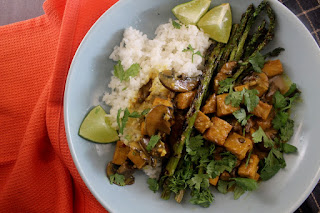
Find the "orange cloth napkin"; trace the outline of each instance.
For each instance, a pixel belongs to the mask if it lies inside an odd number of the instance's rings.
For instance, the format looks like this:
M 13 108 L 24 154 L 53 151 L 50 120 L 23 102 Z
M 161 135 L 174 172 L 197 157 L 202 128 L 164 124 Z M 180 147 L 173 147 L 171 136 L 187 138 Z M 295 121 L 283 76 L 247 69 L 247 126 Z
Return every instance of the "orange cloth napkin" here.
M 0 27 L 0 173 L 0 212 L 105 212 L 103 208 L 88 190 L 77 171 L 70 154 L 65 134 L 63 112 L 63 96 L 66 79 L 71 61 L 79 44 L 91 26 L 108 8 L 118 0 L 47 0 L 44 4 L 45 15 L 29 20 L 5 26 Z

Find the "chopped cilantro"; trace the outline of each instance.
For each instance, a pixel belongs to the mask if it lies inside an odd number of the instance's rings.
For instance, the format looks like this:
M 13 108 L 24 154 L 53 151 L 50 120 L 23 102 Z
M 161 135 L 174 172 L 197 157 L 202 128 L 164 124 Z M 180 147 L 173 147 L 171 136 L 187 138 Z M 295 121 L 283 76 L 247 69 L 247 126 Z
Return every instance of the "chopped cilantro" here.
M 246 92 L 244 94 L 244 103 L 247 107 L 248 112 L 252 112 L 259 103 L 260 100 L 258 96 L 257 96 L 259 92 L 257 90 L 253 89 L 254 90 L 246 90 Z
M 225 156 L 220 160 L 215 160 L 217 161 L 212 160 L 207 166 L 207 172 L 210 176 L 210 178 L 214 178 L 218 176 L 225 171 L 230 172 L 232 171 L 236 164 L 237 160 L 237 159 L 234 155 L 230 154 L 229 154 Z
M 123 134 L 123 132 L 129 117 L 132 118 L 139 118 L 144 115 L 145 112 L 146 114 L 146 110 L 145 110 L 141 113 L 135 111 L 131 113 L 130 112 L 127 108 L 124 110 L 122 110 L 121 107 L 118 111 L 117 116 L 117 122 L 119 129 L 119 133 Z M 121 112 L 124 111 L 122 118 L 121 117 Z M 151 109 L 147 109 L 148 111 Z
M 188 184 L 190 188 L 193 188 L 197 190 L 200 190 L 200 188 L 208 188 L 209 186 L 209 175 L 207 174 L 194 174 L 194 175 L 191 179 L 187 181 L 187 185 Z
M 226 194 L 228 191 L 235 183 L 234 181 L 228 182 L 230 181 L 226 181 L 220 180 L 218 181 L 218 185 L 217 187 L 218 191 L 224 194 Z
M 247 167 L 249 163 L 252 152 L 252 149 L 251 149 L 248 155 L 245 166 Z
M 234 107 L 239 107 L 243 99 L 243 96 L 245 92 L 245 90 L 239 91 L 234 92 L 234 91 L 231 90 L 229 94 L 225 99 L 225 102 L 227 105 L 231 105 L 230 104 Z
M 245 193 L 245 191 L 252 191 L 257 189 L 258 185 L 256 181 L 252 179 L 246 178 L 231 178 L 229 182 L 225 181 L 219 180 L 217 190 L 218 188 L 218 191 L 224 194 L 226 194 L 231 187 L 235 186 L 234 191 L 234 199 L 237 200 L 241 195 Z
M 148 114 L 151 109 L 149 108 L 144 110 L 143 110 L 141 114 L 143 116 Z
M 172 20 L 172 24 L 174 28 L 179 29 L 180 29 L 182 25 L 174 20 Z
M 196 135 L 198 136 L 192 137 L 188 140 L 186 142 L 186 150 L 188 154 L 192 156 L 193 155 L 197 154 L 197 150 L 203 145 L 203 137 L 200 135 Z
M 125 185 L 125 179 L 124 175 L 122 175 L 115 173 L 117 174 L 111 175 L 110 174 L 109 180 L 111 184 L 115 184 L 114 183 L 118 185 L 123 186 Z
M 226 79 L 219 82 L 219 88 L 217 92 L 219 94 L 225 93 L 230 91 L 231 92 L 233 87 L 234 79 L 232 78 L 226 78 Z
M 153 178 L 149 178 L 147 181 L 148 185 L 149 185 L 149 189 L 155 193 L 155 192 L 159 190 L 159 185 L 157 180 Z
M 159 141 L 161 137 L 158 135 L 153 135 L 150 139 L 148 144 L 146 148 L 148 152 L 149 151 L 150 152 Z
M 264 147 L 269 148 L 274 146 L 274 142 L 268 137 L 260 126 L 259 125 L 259 129 L 255 131 L 252 135 L 252 140 L 253 138 L 254 143 L 258 143 L 263 141 L 264 143 Z
M 281 111 L 277 112 L 273 120 L 272 119 L 273 128 L 277 130 L 278 130 L 282 127 L 285 126 L 289 118 L 289 114 L 286 112 Z
M 274 99 L 274 107 L 277 109 L 281 109 L 287 106 L 287 101 L 285 97 L 278 91 L 276 91 L 273 97 Z
M 289 90 L 283 95 L 286 97 L 287 97 L 294 93 L 297 89 L 297 87 L 295 83 L 292 83 L 290 86 Z
M 280 169 L 285 167 L 286 165 L 283 155 L 278 149 L 272 148 L 269 153 L 267 157 L 266 159 L 265 157 L 265 165 L 261 171 L 260 175 L 261 179 L 265 181 L 268 180 L 276 174 Z
M 134 77 L 138 75 L 140 71 L 141 68 L 139 64 L 136 63 L 131 65 L 125 72 L 123 68 L 120 59 L 117 64 L 114 67 L 114 76 L 116 76 L 121 82 L 123 81 L 127 81 L 131 78 L 129 77 Z
M 199 205 L 206 208 L 209 207 L 212 202 L 213 202 L 214 198 L 209 188 L 205 188 L 200 191 L 198 190 L 192 190 L 191 194 L 192 198 L 190 199 L 190 203 L 193 204 Z
M 297 148 L 294 146 L 290 144 L 285 143 L 281 143 L 281 149 L 282 149 L 284 153 L 293 153 L 297 152 Z
M 192 64 L 193 62 L 194 55 L 200 55 L 198 56 L 203 57 L 201 53 L 199 52 L 201 51 L 194 52 L 195 50 L 191 45 L 190 43 L 186 49 L 185 50 L 184 48 L 182 52 L 186 52 L 190 51 L 192 54 Z
M 263 71 L 261 70 L 263 67 L 265 62 L 264 57 L 261 53 L 257 52 L 259 53 L 254 54 L 253 56 L 249 57 L 249 64 L 250 62 L 253 68 L 256 72 L 260 73 Z
M 283 141 L 289 141 L 292 136 L 294 132 L 294 121 L 290 119 L 289 118 L 285 125 L 280 128 L 280 139 Z
M 245 126 L 250 118 L 252 116 L 254 116 L 252 114 L 246 115 L 246 111 L 245 110 L 241 108 L 241 109 L 234 112 L 233 113 L 234 116 L 242 126 Z

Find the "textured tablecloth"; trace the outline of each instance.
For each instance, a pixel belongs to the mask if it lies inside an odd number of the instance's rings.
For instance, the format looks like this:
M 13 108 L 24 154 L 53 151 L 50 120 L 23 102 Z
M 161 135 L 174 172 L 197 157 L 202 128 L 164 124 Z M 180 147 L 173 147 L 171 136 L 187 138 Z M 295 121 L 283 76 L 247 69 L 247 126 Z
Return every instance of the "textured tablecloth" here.
M 0 212 L 101 212 L 105 211 L 90 193 L 81 179 L 73 163 L 66 141 L 63 124 L 62 101 L 65 80 L 71 60 L 83 37 L 95 20 L 117 0 L 47 0 L 44 5 L 45 15 L 34 19 L 6 26 L 0 28 L 0 94 L 0 183 Z M 320 46 L 320 0 L 279 0 L 298 16 L 301 21 L 305 24 Z M 296 212 L 315 213 L 320 212 L 320 188 L 319 183 L 312 193 Z

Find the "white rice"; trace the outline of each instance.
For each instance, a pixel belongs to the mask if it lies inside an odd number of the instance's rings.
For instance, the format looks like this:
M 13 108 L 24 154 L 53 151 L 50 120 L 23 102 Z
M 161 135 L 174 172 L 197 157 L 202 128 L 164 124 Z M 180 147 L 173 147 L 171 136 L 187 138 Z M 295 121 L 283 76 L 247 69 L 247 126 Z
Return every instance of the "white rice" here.
M 113 76 L 108 86 L 112 90 L 111 93 L 106 93 L 103 98 L 106 104 L 111 105 L 110 116 L 111 123 L 114 128 L 117 128 L 117 123 L 116 121 L 117 113 L 120 108 L 124 109 L 129 106 L 131 100 L 136 96 L 139 89 L 149 81 L 150 75 L 151 73 L 174 69 L 179 74 L 184 74 L 187 76 L 196 76 L 202 73 L 200 69 L 203 62 L 202 57 L 195 54 L 192 63 L 192 55 L 191 51 L 183 52 L 190 44 L 195 50 L 194 52 L 200 51 L 203 56 L 210 44 L 209 37 L 195 26 L 191 25 L 187 26 L 182 25 L 180 29 L 174 28 L 170 19 L 168 23 L 160 25 L 156 30 L 156 36 L 153 40 L 148 39 L 146 35 L 139 31 L 130 27 L 124 31 L 123 39 L 119 46 L 114 47 L 114 50 L 109 58 L 115 61 L 121 60 L 124 70 L 128 69 L 132 64 L 137 63 L 140 65 L 141 69 L 139 75 L 130 79 L 128 82 L 122 82 L 117 78 Z

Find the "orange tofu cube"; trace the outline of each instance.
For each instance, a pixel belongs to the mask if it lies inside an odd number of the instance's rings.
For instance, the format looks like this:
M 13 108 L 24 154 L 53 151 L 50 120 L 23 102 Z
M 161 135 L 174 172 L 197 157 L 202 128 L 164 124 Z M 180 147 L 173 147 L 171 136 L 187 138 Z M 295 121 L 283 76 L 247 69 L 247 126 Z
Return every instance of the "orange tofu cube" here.
M 253 143 L 251 139 L 244 137 L 236 133 L 233 133 L 229 135 L 224 144 L 224 147 L 229 151 L 235 155 L 236 155 L 239 160 L 241 160 L 245 158 L 247 152 L 253 148 Z
M 260 118 L 256 120 L 258 121 L 257 122 L 258 126 L 259 126 L 264 130 L 266 130 L 272 127 L 272 121 L 273 120 L 269 119 L 264 120 Z
M 228 181 L 231 177 L 231 176 L 228 172 L 224 171 L 220 176 L 219 178 L 224 181 Z
M 261 176 L 257 173 L 256 173 L 254 178 L 252 178 L 256 181 L 258 181 L 260 177 Z
M 126 161 L 130 148 L 127 146 L 121 141 L 117 141 L 116 147 L 115 150 L 113 157 L 112 163 L 116 164 L 117 165 L 122 165 Z
M 194 126 L 198 131 L 202 133 L 206 131 L 212 124 L 211 123 L 210 118 L 200 111 L 199 111 L 197 115 L 197 117 L 195 121 Z
M 281 62 L 278 58 L 278 60 L 273 60 L 267 61 L 264 65 L 263 69 L 262 70 L 268 77 L 272 77 L 276 75 L 279 75 L 283 73 L 283 67 Z
M 231 125 L 227 122 L 217 117 L 213 117 L 211 120 L 212 122 L 212 126 L 204 133 L 203 137 L 207 140 L 215 143 L 221 146 L 223 146 L 228 135 L 232 128 L 232 125 Z
M 184 109 L 189 108 L 192 103 L 195 96 L 196 91 L 192 91 L 190 92 L 180 93 L 176 96 L 175 101 L 176 99 L 176 105 L 178 109 Z
M 259 101 L 259 103 L 255 108 L 252 113 L 253 114 L 257 116 L 258 117 L 263 118 L 261 119 L 266 120 L 268 117 L 271 111 L 272 107 L 272 105 L 270 105 L 261 101 Z
M 171 101 L 167 99 L 161 99 L 163 98 L 156 97 L 153 102 L 153 105 L 151 106 L 164 105 L 169 107 L 173 107 L 173 105 Z
M 216 95 L 214 94 L 210 96 L 207 100 L 205 104 L 202 108 L 201 110 L 204 114 L 208 114 L 216 112 L 216 108 L 217 104 L 216 99 Z
M 268 91 L 269 85 L 269 80 L 266 74 L 262 72 L 262 73 L 257 74 L 258 78 L 256 82 L 256 85 L 250 89 L 255 89 L 259 92 L 258 95 L 260 97 L 266 92 Z
M 217 96 L 217 116 L 219 116 L 219 117 L 231 114 L 236 111 L 240 109 L 240 107 L 234 107 L 231 105 L 227 105 L 225 102 L 225 98 L 229 95 L 227 94 L 222 94 Z
M 140 169 L 144 166 L 146 165 L 146 160 L 144 159 L 140 156 L 140 152 L 138 150 L 130 149 L 129 154 L 128 152 L 128 157 L 135 165 L 138 169 Z
M 242 85 L 234 87 L 234 90 L 237 91 L 242 91 L 244 89 L 249 89 L 249 85 L 247 84 L 243 84 L 245 85 Z
M 209 178 L 209 183 L 214 186 L 216 186 L 218 182 L 219 178 L 219 176 L 216 177 L 212 179 L 213 178 Z
M 259 158 L 257 155 L 253 154 L 250 157 L 248 165 L 246 167 L 246 162 L 242 162 L 242 163 L 239 168 L 238 171 L 239 176 L 244 177 L 250 178 L 251 179 L 255 179 L 258 170 Z

